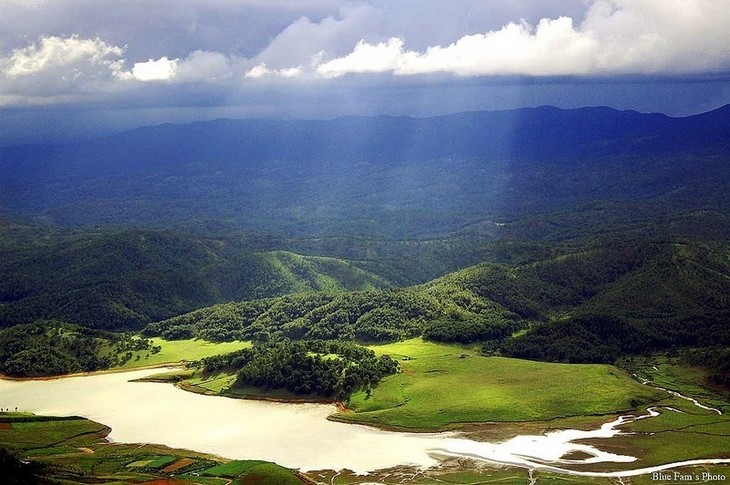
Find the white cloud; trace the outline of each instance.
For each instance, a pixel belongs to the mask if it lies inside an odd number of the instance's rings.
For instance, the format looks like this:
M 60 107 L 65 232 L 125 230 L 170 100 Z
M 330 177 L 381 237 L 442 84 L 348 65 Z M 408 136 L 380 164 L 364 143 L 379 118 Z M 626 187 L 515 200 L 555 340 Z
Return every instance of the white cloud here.
M 227 56 L 221 53 L 198 50 L 193 52 L 184 59 L 176 64 L 175 69 L 176 78 L 181 81 L 186 82 L 194 81 L 205 82 L 215 82 L 229 79 L 235 74 L 238 69 L 237 65 L 240 61 L 236 57 Z
M 260 78 L 266 76 L 272 72 L 264 62 L 255 66 L 248 71 L 245 75 L 246 78 Z
M 304 72 L 304 70 L 301 66 L 274 70 L 270 69 L 265 63 L 260 63 L 246 72 L 244 76 L 245 78 L 258 79 L 267 76 L 277 76 L 285 78 L 292 78 L 301 76 Z
M 76 36 L 64 38 L 54 36 L 42 37 L 38 43 L 33 43 L 27 47 L 13 50 L 7 58 L 0 58 L 0 69 L 5 77 L 11 79 L 39 75 L 46 73 L 53 73 L 62 78 L 78 78 L 84 76 L 95 76 L 118 75 L 122 71 L 123 63 L 121 59 L 125 49 L 117 46 L 110 45 L 98 38 L 92 39 L 80 39 Z
M 14 49 L 5 56 L 0 56 L 0 106 L 18 104 L 52 104 L 81 101 L 79 96 L 107 96 L 140 88 L 143 84 L 160 82 L 177 83 L 197 82 L 216 83 L 242 75 L 252 62 L 216 52 L 194 51 L 183 59 L 162 57 L 132 64 L 125 59 L 126 48 L 110 44 L 99 38 L 85 39 L 73 35 L 68 37 L 49 36 L 43 37 L 27 46 Z M 282 75 L 292 75 L 295 71 L 282 71 Z
M 727 48 L 730 44 L 730 5 L 724 0 L 664 0 L 660 2 L 649 0 L 598 0 L 593 3 L 580 26 L 581 31 L 593 33 L 601 42 L 601 48 L 596 54 L 597 68 L 625 72 L 663 72 L 670 73 L 693 72 L 705 70 L 722 70 L 730 67 L 730 56 Z
M 319 75 L 331 78 L 349 74 L 373 72 L 390 72 L 397 75 L 409 75 L 444 72 L 462 76 L 497 75 L 530 75 L 534 76 L 624 74 L 667 74 L 699 72 L 705 70 L 722 70 L 730 68 L 730 53 L 726 48 L 730 43 L 730 9 L 719 0 L 597 0 L 590 7 L 580 25 L 576 26 L 571 18 L 542 19 L 535 27 L 526 22 L 512 22 L 499 29 L 480 34 L 466 35 L 446 46 L 434 45 L 422 51 L 406 49 L 402 39 L 392 38 L 386 42 L 370 43 L 361 40 L 349 54 L 322 63 L 316 70 Z
M 169 81 L 175 77 L 178 69 L 179 59 L 169 59 L 165 56 L 155 60 L 151 59 L 145 62 L 135 63 L 132 69 L 131 73 L 134 79 L 141 81 Z
M 398 71 L 403 62 L 405 53 L 403 40 L 398 38 L 391 38 L 389 41 L 372 45 L 361 40 L 350 54 L 321 64 L 317 68 L 317 73 L 325 77 L 338 77 L 350 73 L 360 73 L 394 71 Z
M 11 19 L 0 19 L 0 105 L 77 100 L 80 95 L 94 102 L 110 100 L 119 93 L 132 93 L 140 99 L 153 92 L 159 97 L 160 85 L 188 85 L 165 91 L 170 96 L 183 92 L 191 102 L 197 101 L 189 94 L 201 93 L 201 99 L 242 99 L 247 86 L 311 81 L 314 77 L 334 83 L 342 76 L 374 73 L 413 76 L 442 73 L 463 77 L 512 75 L 541 76 L 582 76 L 634 74 L 674 74 L 730 71 L 730 11 L 725 0 L 591 0 L 571 0 L 567 11 L 551 2 L 540 2 L 541 7 L 528 8 L 533 0 L 506 0 L 497 7 L 488 2 L 466 0 L 458 6 L 432 0 L 351 0 L 343 4 L 332 0 L 318 0 L 319 6 L 312 11 L 304 2 L 260 1 L 255 9 L 242 9 L 235 0 L 217 0 L 217 7 L 207 3 L 205 16 L 193 0 L 183 0 L 188 10 L 171 13 L 156 1 L 144 25 L 160 24 L 160 30 L 149 36 L 135 26 L 138 36 L 124 37 L 115 16 L 107 18 L 99 29 L 88 17 L 83 25 L 86 32 L 109 32 L 109 36 L 43 35 L 33 43 L 21 45 L 23 35 L 2 33 L 13 19 L 31 19 L 40 24 L 54 20 L 27 12 L 59 12 L 56 1 L 42 0 L 35 6 L 14 0 Z M 257 30 L 256 47 L 246 44 L 247 34 L 232 35 L 231 16 L 239 32 L 247 28 L 237 20 L 252 19 L 265 10 L 275 28 L 262 37 Z M 148 3 L 140 0 L 126 4 L 124 19 Z M 186 42 L 162 42 L 168 31 Z M 418 17 L 405 15 L 420 5 L 422 12 Z M 224 20 L 211 14 L 216 8 L 227 14 Z M 437 32 L 430 30 L 441 17 L 446 18 Z M 83 0 L 99 12 L 98 0 Z M 517 19 L 515 12 L 523 12 L 530 21 Z M 502 12 L 497 19 L 489 19 L 491 11 Z M 507 14 L 515 20 L 506 23 Z M 46 32 L 60 32 L 49 27 Z
M 304 71 L 302 67 L 290 67 L 292 68 L 287 68 L 281 69 L 277 71 L 279 75 L 286 78 L 290 78 L 299 77 Z
M 307 17 L 303 16 L 295 20 L 275 36 L 265 49 L 258 53 L 254 58 L 260 63 L 265 63 L 273 69 L 285 69 L 299 65 L 308 64 L 312 57 L 321 52 L 325 56 L 335 57 L 345 54 L 350 47 L 360 39 L 383 38 L 375 33 L 380 16 L 378 11 L 369 5 L 348 5 L 340 8 L 339 15 L 335 16 L 330 15 L 319 21 L 314 21 Z

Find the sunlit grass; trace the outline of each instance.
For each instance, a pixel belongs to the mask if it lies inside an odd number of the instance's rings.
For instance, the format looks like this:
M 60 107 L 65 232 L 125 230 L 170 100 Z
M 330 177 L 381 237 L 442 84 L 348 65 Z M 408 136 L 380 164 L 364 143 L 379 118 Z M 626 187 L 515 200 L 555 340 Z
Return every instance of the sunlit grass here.
M 119 368 L 128 369 L 186 361 L 195 361 L 206 357 L 233 352 L 241 349 L 250 347 L 251 343 L 242 341 L 215 343 L 197 339 L 192 339 L 168 341 L 157 337 L 151 338 L 153 346 L 161 346 L 162 350 L 156 354 L 148 350 L 132 352 L 132 358 Z
M 414 428 L 435 429 L 453 423 L 494 421 L 498 422 L 548 420 L 556 417 L 613 413 L 630 409 L 660 397 L 660 393 L 635 381 L 623 371 L 608 365 L 568 364 L 556 364 L 497 357 L 483 357 L 474 351 L 459 346 L 426 342 L 418 338 L 398 343 L 371 347 L 377 354 L 387 354 L 400 361 L 402 372 L 385 378 L 368 396 L 366 392 L 355 393 L 347 404 L 355 412 L 338 414 L 336 418 L 359 422 Z

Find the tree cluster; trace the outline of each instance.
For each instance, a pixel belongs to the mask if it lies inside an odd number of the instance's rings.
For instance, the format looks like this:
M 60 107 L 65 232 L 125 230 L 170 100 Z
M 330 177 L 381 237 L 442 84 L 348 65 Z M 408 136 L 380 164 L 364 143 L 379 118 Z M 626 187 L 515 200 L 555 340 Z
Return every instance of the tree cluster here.
M 165 338 L 184 338 L 197 337 L 212 341 L 251 340 L 262 342 L 284 339 L 326 340 L 395 341 L 422 334 L 423 322 L 439 312 L 438 305 L 433 298 L 407 290 L 383 290 L 377 291 L 342 293 L 312 293 L 300 295 L 292 295 L 271 299 L 222 304 L 200 310 L 149 325 L 145 330 L 145 335 L 159 335 Z
M 200 362 L 204 372 L 211 373 L 221 370 L 236 371 L 237 376 L 234 387 L 251 386 L 266 389 L 283 389 L 298 395 L 311 395 L 341 399 L 345 399 L 356 390 L 374 386 L 384 377 L 398 371 L 398 363 L 386 355 L 378 357 L 369 349 L 349 342 L 333 341 L 299 341 L 283 340 L 276 342 L 262 343 L 253 347 L 225 355 L 204 359 Z
M 715 346 L 706 348 L 686 349 L 680 354 L 681 360 L 690 365 L 702 367 L 708 370 L 707 378 L 709 382 L 726 390 L 730 389 L 730 349 L 726 346 Z
M 156 353 L 162 349 L 158 346 L 153 346 L 152 341 L 135 337 L 129 334 L 115 333 L 85 328 L 63 322 L 49 320 L 16 326 L 0 331 L 0 372 L 8 375 L 32 377 L 67 374 L 76 372 L 101 370 L 117 365 L 121 365 L 132 358 L 133 353 L 145 350 Z

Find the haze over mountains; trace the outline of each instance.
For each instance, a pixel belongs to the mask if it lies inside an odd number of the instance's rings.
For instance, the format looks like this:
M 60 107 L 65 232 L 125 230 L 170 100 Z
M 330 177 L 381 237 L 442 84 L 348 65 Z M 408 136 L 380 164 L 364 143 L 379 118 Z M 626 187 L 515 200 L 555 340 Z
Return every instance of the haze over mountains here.
M 292 235 L 364 235 L 391 238 L 441 236 L 490 221 L 507 222 L 526 215 L 574 208 L 595 201 L 643 201 L 651 199 L 688 208 L 706 204 L 724 208 L 728 168 L 730 105 L 705 114 L 681 118 L 601 108 L 566 110 L 548 107 L 492 112 L 474 112 L 420 119 L 402 117 L 340 118 L 330 121 L 221 120 L 141 128 L 92 141 L 65 145 L 7 147 L 0 150 L 0 209 L 60 225 L 116 224 L 169 227 L 203 221 L 216 221 L 243 228 Z

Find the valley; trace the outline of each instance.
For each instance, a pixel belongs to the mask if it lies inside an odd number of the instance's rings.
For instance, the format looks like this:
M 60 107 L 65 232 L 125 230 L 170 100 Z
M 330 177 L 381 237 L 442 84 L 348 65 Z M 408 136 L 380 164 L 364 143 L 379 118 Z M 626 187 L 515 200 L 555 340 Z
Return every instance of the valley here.
M 74 483 L 166 480 L 170 483 L 655 483 L 652 473 L 728 475 L 730 302 L 730 227 L 727 108 L 680 119 L 602 108 L 566 110 L 545 107 L 502 112 L 478 112 L 428 118 L 359 117 L 322 121 L 223 120 L 141 128 L 85 142 L 0 148 L 0 406 L 1 465 L 14 473 Z

